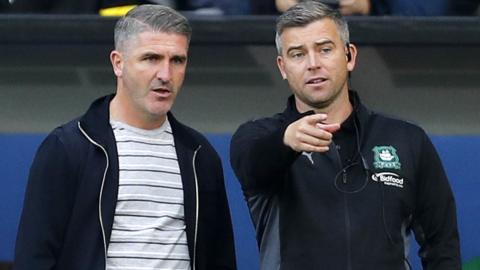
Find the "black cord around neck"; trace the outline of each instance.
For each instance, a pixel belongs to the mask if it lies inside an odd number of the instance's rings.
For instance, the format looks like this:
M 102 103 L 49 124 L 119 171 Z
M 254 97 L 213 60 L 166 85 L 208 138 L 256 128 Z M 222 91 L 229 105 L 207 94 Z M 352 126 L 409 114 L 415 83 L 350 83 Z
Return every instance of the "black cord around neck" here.
M 336 175 L 334 179 L 334 185 L 337 190 L 342 193 L 349 194 L 359 193 L 365 189 L 368 184 L 370 176 L 371 175 L 369 165 L 364 157 L 361 152 L 361 146 L 360 133 L 357 122 L 358 121 L 357 116 L 355 111 L 353 111 L 354 115 L 353 116 L 353 123 L 355 131 L 356 147 L 356 153 L 352 160 L 356 160 L 359 159 L 359 161 L 354 162 L 342 168 Z M 342 174 L 343 178 L 343 182 L 345 183 L 346 175 L 347 170 L 355 166 L 360 163 L 365 174 L 365 178 L 363 183 L 360 188 L 351 191 L 345 190 L 340 187 L 338 183 Z

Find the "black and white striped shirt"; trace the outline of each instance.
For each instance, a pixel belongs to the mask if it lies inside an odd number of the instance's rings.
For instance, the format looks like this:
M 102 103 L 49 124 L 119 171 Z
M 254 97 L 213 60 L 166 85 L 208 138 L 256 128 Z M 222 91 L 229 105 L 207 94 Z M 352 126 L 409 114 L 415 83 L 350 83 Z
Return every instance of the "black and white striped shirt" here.
M 190 269 L 190 261 L 185 230 L 183 188 L 172 132 L 168 119 L 160 128 L 153 130 L 143 130 L 112 120 L 111 123 L 117 144 L 119 161 L 119 186 L 118 197 L 110 241 L 107 253 L 107 270 L 137 270 Z

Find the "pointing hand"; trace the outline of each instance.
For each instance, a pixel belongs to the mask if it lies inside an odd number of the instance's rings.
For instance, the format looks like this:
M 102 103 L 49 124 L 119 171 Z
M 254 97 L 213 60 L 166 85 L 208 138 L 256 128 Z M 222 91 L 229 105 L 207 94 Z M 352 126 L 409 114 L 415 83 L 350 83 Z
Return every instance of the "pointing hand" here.
M 340 128 L 340 124 L 336 123 L 334 124 L 325 124 L 321 122 L 327 119 L 327 114 L 316 114 L 312 115 L 306 116 L 290 124 L 286 129 L 283 140 L 285 145 L 287 145 L 295 151 L 300 152 L 304 151 L 307 152 L 325 152 L 329 150 L 329 146 L 332 141 L 333 133 Z

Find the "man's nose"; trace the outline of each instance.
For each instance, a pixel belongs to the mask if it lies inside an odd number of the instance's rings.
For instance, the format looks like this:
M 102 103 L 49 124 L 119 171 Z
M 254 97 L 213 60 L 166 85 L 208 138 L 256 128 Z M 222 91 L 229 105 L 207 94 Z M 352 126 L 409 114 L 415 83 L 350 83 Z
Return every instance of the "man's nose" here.
M 170 82 L 172 75 L 170 64 L 168 61 L 164 61 L 166 62 L 160 64 L 158 67 L 156 74 L 157 79 L 165 83 Z
M 308 54 L 308 70 L 312 70 L 320 68 L 320 59 L 318 54 L 314 52 Z

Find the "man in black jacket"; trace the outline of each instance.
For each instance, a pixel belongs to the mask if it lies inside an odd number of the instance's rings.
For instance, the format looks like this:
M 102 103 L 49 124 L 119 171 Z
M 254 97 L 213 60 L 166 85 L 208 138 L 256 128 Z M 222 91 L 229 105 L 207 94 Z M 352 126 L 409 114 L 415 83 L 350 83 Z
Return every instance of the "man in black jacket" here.
M 355 92 L 348 89 L 348 73 L 354 69 L 357 53 L 356 47 L 349 43 L 348 26 L 339 13 L 316 1 L 302 1 L 281 15 L 277 21 L 277 63 L 283 78 L 287 80 L 293 94 L 288 101 L 285 111 L 270 117 L 248 122 L 239 127 L 231 141 L 231 164 L 241 184 L 256 230 L 260 253 L 262 270 L 311 270 L 324 269 L 347 270 L 390 270 L 411 269 L 408 259 L 409 235 L 413 231 L 421 247 L 419 254 L 425 269 L 461 269 L 461 264 L 454 198 L 439 158 L 428 137 L 422 129 L 412 124 L 380 115 L 369 110 L 363 105 Z
M 97 99 L 83 116 L 55 129 L 42 143 L 32 165 L 15 249 L 14 270 L 31 270 L 170 269 L 210 270 L 215 269 L 236 270 L 232 228 L 225 190 L 221 162 L 216 152 L 204 137 L 194 130 L 178 122 L 169 111 L 182 85 L 185 73 L 191 29 L 186 18 L 170 8 L 157 5 L 144 5 L 134 9 L 118 21 L 115 30 L 115 49 L 110 56 L 117 83 L 117 94 Z

